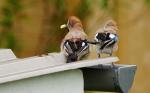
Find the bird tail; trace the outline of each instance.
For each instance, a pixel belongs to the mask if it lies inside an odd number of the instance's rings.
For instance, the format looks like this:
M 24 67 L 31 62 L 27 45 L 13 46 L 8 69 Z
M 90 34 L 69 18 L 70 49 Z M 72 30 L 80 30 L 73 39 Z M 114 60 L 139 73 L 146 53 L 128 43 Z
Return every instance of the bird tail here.
M 69 54 L 71 55 L 68 55 L 67 59 L 67 63 L 69 63 L 74 62 L 78 60 L 78 56 L 74 54 Z
M 87 42 L 85 41 L 87 40 L 83 40 L 75 42 L 67 40 L 64 44 L 64 47 L 66 52 L 68 56 L 67 57 L 67 61 L 68 63 L 71 62 L 77 61 L 81 59 L 82 57 L 89 53 L 89 46 Z

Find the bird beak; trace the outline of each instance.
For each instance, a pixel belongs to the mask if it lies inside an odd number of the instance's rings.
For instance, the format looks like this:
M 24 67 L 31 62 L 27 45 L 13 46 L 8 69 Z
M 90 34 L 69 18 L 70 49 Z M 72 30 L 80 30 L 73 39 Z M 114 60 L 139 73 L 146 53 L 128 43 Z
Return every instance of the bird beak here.
M 59 27 L 62 29 L 68 27 L 66 26 L 68 25 L 64 24 Z

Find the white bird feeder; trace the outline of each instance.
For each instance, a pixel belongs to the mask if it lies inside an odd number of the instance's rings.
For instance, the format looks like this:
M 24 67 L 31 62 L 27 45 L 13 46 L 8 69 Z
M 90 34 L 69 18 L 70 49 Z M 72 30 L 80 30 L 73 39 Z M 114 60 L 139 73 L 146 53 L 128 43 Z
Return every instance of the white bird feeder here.
M 0 93 L 84 93 L 84 90 L 95 91 L 105 91 L 127 93 L 131 87 L 133 82 L 136 69 L 136 65 L 118 65 L 114 68 L 109 64 L 107 63 L 117 62 L 119 59 L 116 57 L 103 58 L 99 59 L 89 60 L 80 61 L 72 63 L 65 63 L 66 61 L 64 55 L 61 53 L 49 53 L 51 54 L 41 56 L 41 57 L 37 56 L 26 58 L 21 59 L 17 58 L 16 57 L 10 49 L 0 49 Z

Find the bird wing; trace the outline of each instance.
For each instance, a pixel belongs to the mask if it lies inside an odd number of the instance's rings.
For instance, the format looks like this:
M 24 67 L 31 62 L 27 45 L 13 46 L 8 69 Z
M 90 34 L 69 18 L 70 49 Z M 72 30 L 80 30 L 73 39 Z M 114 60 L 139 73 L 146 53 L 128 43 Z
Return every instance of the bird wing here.
M 87 40 L 83 40 L 82 42 L 82 46 L 81 47 L 77 52 L 78 57 L 79 59 L 83 56 L 89 53 L 89 43 L 88 45 Z
M 108 34 L 107 39 L 106 37 L 106 41 L 104 41 L 104 42 L 100 49 L 103 49 L 108 47 L 112 47 L 118 40 L 118 36 L 114 34 Z M 113 35 L 113 36 L 112 37 L 112 35 Z

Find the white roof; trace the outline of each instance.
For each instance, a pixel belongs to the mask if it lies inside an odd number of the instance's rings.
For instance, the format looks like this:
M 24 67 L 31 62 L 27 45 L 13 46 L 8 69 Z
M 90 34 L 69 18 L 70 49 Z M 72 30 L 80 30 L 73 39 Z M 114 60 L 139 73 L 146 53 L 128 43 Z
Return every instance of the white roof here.
M 15 54 L 10 50 L 12 49 L 0 49 L 0 63 L 2 61 L 13 60 L 11 59 L 16 59 L 16 58 Z
M 76 69 L 84 67 L 87 67 L 101 64 L 105 64 L 115 62 L 117 62 L 119 59 L 116 57 L 103 58 L 90 60 L 86 60 L 70 63 L 65 63 L 66 61 L 64 55 L 61 53 L 51 53 L 47 55 L 45 55 L 41 57 L 36 56 L 27 58 L 19 59 L 14 59 L 6 61 L 1 61 L 0 64 L 0 84 L 3 83 L 5 83 L 11 81 L 18 80 L 26 78 L 38 76 L 48 74 L 54 73 L 67 70 Z M 2 55 L 1 53 L 0 56 Z

